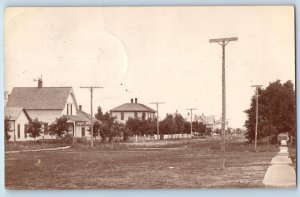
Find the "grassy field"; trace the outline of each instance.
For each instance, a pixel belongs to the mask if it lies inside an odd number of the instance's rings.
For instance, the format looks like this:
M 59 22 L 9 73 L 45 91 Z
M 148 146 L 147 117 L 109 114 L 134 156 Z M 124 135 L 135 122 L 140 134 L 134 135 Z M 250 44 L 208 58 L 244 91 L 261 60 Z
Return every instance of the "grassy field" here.
M 220 169 L 222 154 L 220 151 L 220 139 L 210 138 L 206 140 L 201 139 L 179 140 L 156 142 L 123 144 L 105 145 L 98 145 L 94 150 L 90 149 L 85 146 L 74 146 L 69 149 L 57 151 L 50 151 L 11 153 L 5 154 L 5 184 L 7 189 L 120 189 L 146 189 L 169 188 L 228 188 L 245 187 L 249 188 L 256 187 L 263 187 L 262 182 L 265 173 L 273 156 L 279 151 L 277 145 L 262 145 L 258 146 L 258 152 L 252 152 L 253 146 L 246 143 L 239 139 L 235 139 L 227 140 L 226 167 L 225 171 Z

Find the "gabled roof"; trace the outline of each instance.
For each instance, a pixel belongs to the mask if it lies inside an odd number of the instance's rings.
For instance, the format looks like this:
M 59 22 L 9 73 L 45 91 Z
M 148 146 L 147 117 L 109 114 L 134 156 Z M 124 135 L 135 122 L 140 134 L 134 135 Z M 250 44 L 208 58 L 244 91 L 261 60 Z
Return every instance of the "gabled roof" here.
M 73 92 L 72 87 L 44 87 L 40 88 L 36 87 L 15 87 L 10 95 L 8 100 L 7 107 L 21 107 L 27 109 L 63 109 L 70 93 L 71 92 Z
M 207 116 L 201 115 L 197 116 L 196 114 L 195 118 L 196 120 L 205 124 L 215 124 L 215 116 L 213 115 Z
M 115 108 L 111 109 L 112 112 L 147 112 L 156 113 L 154 112 L 156 111 L 151 108 L 143 104 L 137 103 L 127 103 L 123 104 Z
M 28 119 L 29 121 L 30 119 L 28 115 L 24 109 L 20 107 L 5 107 L 5 118 L 8 118 L 10 120 L 17 120 L 21 113 L 24 112 L 26 116 Z
M 211 116 L 206 117 L 206 120 L 207 124 L 215 124 L 215 116 L 211 115 Z

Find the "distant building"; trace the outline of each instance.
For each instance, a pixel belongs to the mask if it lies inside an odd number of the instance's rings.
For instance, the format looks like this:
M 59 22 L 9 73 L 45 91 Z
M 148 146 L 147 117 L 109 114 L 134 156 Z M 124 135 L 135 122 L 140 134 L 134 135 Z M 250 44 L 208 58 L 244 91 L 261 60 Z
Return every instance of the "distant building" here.
M 8 122 L 9 129 L 8 133 L 11 137 L 10 136 L 10 141 L 15 141 L 27 138 L 26 133 L 25 131 L 26 127 L 30 121 L 29 115 L 28 114 L 24 108 L 20 107 L 5 107 L 5 119 L 9 121 Z
M 77 105 L 76 99 L 72 87 L 43 87 L 41 78 L 38 81 L 38 87 L 15 87 L 12 91 L 7 102 L 5 110 L 5 114 L 9 114 L 12 109 L 18 109 L 19 111 L 23 110 L 24 114 L 28 116 L 29 119 L 37 119 L 43 123 L 43 133 L 42 138 L 48 138 L 52 137 L 48 135 L 48 128 L 50 124 L 56 120 L 56 118 L 66 115 L 69 116 L 69 121 L 68 119 L 69 127 L 68 132 L 74 135 L 74 137 L 79 137 L 88 136 L 86 131 L 90 124 L 90 115 L 82 111 L 82 107 Z M 16 136 L 10 139 L 20 141 L 29 139 L 24 132 L 25 132 L 25 128 L 22 127 L 23 121 L 20 125 L 20 129 L 22 134 Z M 19 128 L 18 126 L 13 129 Z M 16 133 L 15 129 L 14 131 L 15 135 Z
M 124 123 L 131 117 L 132 118 L 138 118 L 143 119 L 154 118 L 155 113 L 156 111 L 149 107 L 143 104 L 139 103 L 138 102 L 137 98 L 134 99 L 136 100 L 133 99 L 132 98 L 130 103 L 125 103 L 117 107 L 110 110 L 112 114 L 113 115 L 117 116 L 117 120 Z
M 218 123 L 215 119 L 215 116 L 213 115 L 206 116 L 202 113 L 201 115 L 195 115 L 194 120 L 200 122 L 201 122 L 207 126 L 207 128 L 211 128 L 213 132 L 214 131 L 218 128 Z

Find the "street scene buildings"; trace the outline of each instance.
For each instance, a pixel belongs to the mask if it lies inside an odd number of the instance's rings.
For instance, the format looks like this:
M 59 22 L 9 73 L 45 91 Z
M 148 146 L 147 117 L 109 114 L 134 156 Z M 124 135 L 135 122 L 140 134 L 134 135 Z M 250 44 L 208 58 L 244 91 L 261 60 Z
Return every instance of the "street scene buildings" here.
M 295 65 L 294 7 L 290 6 L 173 7 L 130 7 L 44 8 L 24 7 L 6 8 L 4 17 L 5 95 L 4 111 L 5 185 L 6 189 L 161 189 L 206 188 L 296 188 L 296 136 Z

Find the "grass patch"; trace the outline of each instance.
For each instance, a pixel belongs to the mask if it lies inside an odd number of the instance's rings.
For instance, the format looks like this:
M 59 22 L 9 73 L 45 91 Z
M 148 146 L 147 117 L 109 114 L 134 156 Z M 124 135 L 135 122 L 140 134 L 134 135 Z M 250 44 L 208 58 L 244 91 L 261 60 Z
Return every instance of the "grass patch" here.
M 263 187 L 262 180 L 271 160 L 278 152 L 278 148 L 274 145 L 262 145 L 258 146 L 258 152 L 247 151 L 251 146 L 237 140 L 227 140 L 226 167 L 225 171 L 221 169 L 222 154 L 218 148 L 220 141 L 213 138 L 205 140 L 196 139 L 155 142 L 141 144 L 137 143 L 105 144 L 95 143 L 95 149 L 89 148 L 89 143 L 85 144 L 80 143 L 66 150 L 52 151 L 30 152 L 5 154 L 5 187 L 11 189 L 144 189 L 189 188 L 231 188 L 242 187 L 250 188 Z

